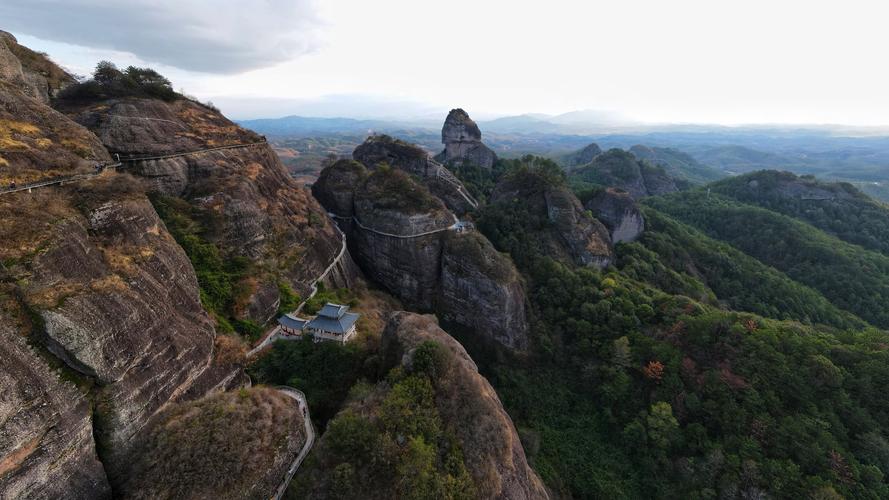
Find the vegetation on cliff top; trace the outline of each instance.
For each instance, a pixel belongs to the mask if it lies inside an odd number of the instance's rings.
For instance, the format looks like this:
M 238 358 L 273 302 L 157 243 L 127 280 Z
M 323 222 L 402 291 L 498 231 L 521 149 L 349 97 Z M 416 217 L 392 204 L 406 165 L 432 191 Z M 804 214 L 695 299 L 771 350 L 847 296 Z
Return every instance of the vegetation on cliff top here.
M 889 296 L 889 257 L 842 241 L 798 220 L 765 209 L 743 204 L 720 195 L 694 191 L 653 199 L 645 203 L 655 208 L 700 229 L 711 237 L 722 240 L 749 255 L 781 271 L 793 279 L 817 290 L 839 308 L 851 312 L 875 325 L 885 327 L 889 326 L 889 311 L 885 306 L 885 298 Z
M 377 385 L 358 384 L 350 391 L 350 404 L 331 421 L 320 445 L 306 463 L 290 491 L 293 498 L 313 497 L 340 498 L 475 499 L 476 486 L 464 462 L 463 451 L 448 422 L 444 421 L 437 406 L 438 377 L 452 361 L 448 352 L 432 341 L 420 345 L 415 353 L 411 369 L 396 367 L 389 372 L 384 382 Z
M 130 498 L 266 498 L 269 491 L 278 485 L 283 474 L 306 440 L 302 416 L 295 400 L 270 388 L 259 387 L 214 394 L 197 401 L 173 405 L 160 416 L 158 421 L 149 428 L 128 474 L 124 489 Z M 283 464 L 277 474 L 270 474 L 276 459 L 282 460 Z
M 123 70 L 119 70 L 115 64 L 107 61 L 101 61 L 97 66 L 91 79 L 68 86 L 59 93 L 58 100 L 87 101 L 121 97 L 139 97 L 156 98 L 168 101 L 173 101 L 183 97 L 173 90 L 171 82 L 167 78 L 150 68 L 142 68 L 130 66 Z
M 884 472 L 889 471 L 888 408 L 879 386 L 889 379 L 889 334 L 871 329 L 844 331 L 722 310 L 673 293 L 691 292 L 709 302 L 708 284 L 729 302 L 766 314 L 853 326 L 862 324 L 838 311 L 812 290 L 786 279 L 781 274 L 706 238 L 687 248 L 696 233 L 648 209 L 654 230 L 640 242 L 622 249 L 622 269 L 603 272 L 558 264 L 524 238 L 537 222 L 524 214 L 491 205 L 479 225 L 499 249 L 509 251 L 528 281 L 535 346 L 532 359 L 503 361 L 495 357 L 476 357 L 515 421 L 532 464 L 553 490 L 577 498 L 701 498 L 769 495 L 784 498 L 830 497 L 878 498 L 889 494 Z M 688 269 L 692 265 L 733 265 L 720 271 Z M 759 237 L 747 231 L 744 236 L 765 246 Z M 667 201 L 655 199 L 650 203 L 659 207 Z
M 390 210 L 410 214 L 418 214 L 441 210 L 444 208 L 443 204 L 429 192 L 428 188 L 415 181 L 404 171 L 383 165 L 376 169 L 368 178 L 363 188 L 356 193 L 357 200 L 370 200 L 375 208 L 383 210 Z
M 797 176 L 789 172 L 761 171 L 713 183 L 710 187 L 713 191 L 742 202 L 759 206 L 806 222 L 845 241 L 889 255 L 889 206 L 870 198 L 849 183 L 829 183 L 817 180 L 811 176 Z M 820 191 L 830 199 L 814 199 L 788 194 L 787 184 Z

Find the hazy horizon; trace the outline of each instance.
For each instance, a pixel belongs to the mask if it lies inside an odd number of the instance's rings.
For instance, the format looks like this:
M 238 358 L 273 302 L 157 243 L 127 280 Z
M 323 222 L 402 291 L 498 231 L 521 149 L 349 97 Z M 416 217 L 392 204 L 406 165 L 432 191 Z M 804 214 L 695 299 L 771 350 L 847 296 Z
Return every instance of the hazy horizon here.
M 566 1 L 523 4 L 501 1 L 478 3 L 461 0 L 436 5 L 404 0 L 383 2 L 291 0 L 267 0 L 258 2 L 216 1 L 9 0 L 0 5 L 1 27 L 77 74 L 88 74 L 98 60 L 155 67 L 187 93 L 215 103 L 235 120 L 292 115 L 362 118 L 412 118 L 437 115 L 460 106 L 479 119 L 535 113 L 554 115 L 581 110 L 601 110 L 618 122 L 654 124 L 889 126 L 889 69 L 878 63 L 889 36 L 880 26 L 888 8 L 871 2 L 847 1 L 841 9 L 794 0 L 777 4 L 760 0 L 734 5 L 688 0 L 668 3 L 643 1 L 578 3 Z

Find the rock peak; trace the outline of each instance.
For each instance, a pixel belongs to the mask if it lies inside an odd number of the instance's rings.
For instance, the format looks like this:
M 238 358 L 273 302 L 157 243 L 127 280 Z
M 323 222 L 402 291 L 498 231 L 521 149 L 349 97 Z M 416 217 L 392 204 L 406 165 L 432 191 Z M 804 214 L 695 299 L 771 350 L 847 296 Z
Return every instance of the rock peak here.
M 496 154 L 481 142 L 481 132 L 478 126 L 469 116 L 467 112 L 460 108 L 450 110 L 442 129 L 442 142 L 445 146 L 445 150 L 437 156 L 436 160 L 450 164 L 458 164 L 469 163 L 485 168 L 491 168 L 497 159 Z
M 442 143 L 446 145 L 453 142 L 481 142 L 481 132 L 478 126 L 462 108 L 457 108 L 450 111 L 444 123 L 442 130 Z

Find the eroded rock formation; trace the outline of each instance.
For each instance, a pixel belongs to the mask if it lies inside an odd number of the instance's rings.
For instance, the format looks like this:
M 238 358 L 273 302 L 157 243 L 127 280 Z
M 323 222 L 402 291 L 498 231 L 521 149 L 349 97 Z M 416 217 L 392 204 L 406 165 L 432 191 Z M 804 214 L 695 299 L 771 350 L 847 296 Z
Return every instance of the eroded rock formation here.
M 640 161 L 631 153 L 618 149 L 612 149 L 595 157 L 591 163 L 576 170 L 573 174 L 586 181 L 596 183 L 606 187 L 617 187 L 627 192 L 634 198 L 665 194 L 679 190 L 675 183 L 662 167 L 654 166 L 647 162 Z
M 92 419 L 88 399 L 74 384 L 61 379 L 34 347 L 27 345 L 26 334 L 32 328 L 23 312 L 10 300 L 0 298 L 4 302 L 0 311 L 0 409 L 0 497 L 12 499 L 37 498 L 110 498 L 111 492 L 102 465 L 97 458 L 92 435 Z M 1 298 L 10 290 L 3 288 Z M 20 317 L 13 317 L 11 311 L 16 311 Z
M 412 364 L 414 354 L 420 345 L 429 341 L 437 343 L 447 351 L 449 360 L 447 372 L 438 376 L 436 406 L 444 421 L 454 432 L 463 449 L 466 465 L 478 486 L 478 498 L 503 499 L 543 499 L 548 497 L 541 480 L 528 464 L 519 438 L 511 419 L 504 409 L 496 393 L 487 380 L 479 373 L 476 365 L 461 345 L 437 325 L 434 317 L 404 312 L 394 314 L 384 331 L 382 349 L 384 358 L 408 367 Z
M 592 143 L 582 149 L 564 156 L 561 161 L 564 166 L 571 168 L 588 164 L 597 156 L 602 153 L 601 149 L 596 143 Z
M 309 293 L 311 282 L 320 275 L 339 253 L 342 245 L 341 237 L 321 207 L 304 187 L 297 185 L 287 173 L 277 156 L 261 136 L 237 126 L 213 109 L 186 99 L 167 102 L 155 99 L 126 98 L 108 100 L 92 104 L 66 104 L 63 109 L 78 121 L 96 132 L 108 149 L 117 153 L 125 160 L 129 156 L 157 156 L 196 151 L 204 152 L 146 161 L 125 162 L 131 172 L 148 180 L 152 191 L 163 195 L 181 198 L 214 221 L 211 232 L 205 236 L 229 255 L 242 256 L 276 271 L 254 275 L 253 291 L 241 313 L 244 317 L 262 325 L 276 313 L 279 296 L 277 283 L 283 280 L 303 296 Z M 347 254 L 325 280 L 332 287 L 349 286 L 355 275 L 355 268 Z M 207 149 L 242 145 L 248 146 L 222 150 L 202 151 Z
M 509 258 L 497 252 L 483 236 L 466 226 L 456 224 L 457 220 L 440 199 L 432 195 L 427 188 L 400 170 L 380 169 L 370 174 L 350 160 L 341 160 L 323 171 L 312 192 L 336 215 L 348 237 L 350 249 L 364 273 L 412 308 L 439 313 L 445 320 L 451 321 L 510 348 L 523 349 L 528 345 L 525 305 L 526 299 L 520 277 Z
M 76 81 L 73 77 L 53 63 L 43 54 L 34 51 L 19 44 L 13 35 L 4 31 L 0 31 L 0 80 L 4 81 L 13 85 L 24 94 L 45 104 L 49 103 L 50 97 L 54 95 L 61 89 Z
M 617 188 L 607 188 L 599 192 L 584 205 L 600 221 L 609 229 L 613 243 L 635 241 L 644 230 L 644 219 L 640 210 L 630 195 L 626 192 Z
M 490 169 L 497 160 L 497 155 L 481 141 L 481 132 L 478 126 L 463 109 L 457 108 L 450 111 L 444 123 L 442 130 L 442 142 L 445 146 L 445 150 L 436 156 L 436 160 L 451 165 L 470 164 Z
M 463 215 L 477 207 L 477 202 L 470 196 L 460 180 L 455 177 L 447 168 L 430 158 L 426 152 L 417 146 L 385 135 L 370 136 L 365 142 L 357 147 L 353 153 L 353 158 L 370 169 L 375 169 L 382 165 L 387 165 L 404 171 L 421 179 L 433 194 L 444 202 L 450 210 L 459 215 Z
M 600 222 L 586 213 L 580 202 L 564 183 L 555 183 L 532 171 L 521 171 L 504 177 L 497 185 L 491 197 L 491 204 L 515 205 L 539 220 L 546 221 L 530 237 L 544 249 L 544 253 L 564 262 L 582 266 L 589 265 L 604 268 L 612 261 L 613 255 L 611 240 L 607 230 Z

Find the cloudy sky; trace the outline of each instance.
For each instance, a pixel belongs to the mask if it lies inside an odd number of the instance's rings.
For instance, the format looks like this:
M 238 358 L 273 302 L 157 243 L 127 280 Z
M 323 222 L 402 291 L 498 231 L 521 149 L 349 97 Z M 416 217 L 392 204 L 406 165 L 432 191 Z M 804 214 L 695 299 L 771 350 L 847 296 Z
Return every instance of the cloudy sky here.
M 79 74 L 87 74 L 99 59 L 156 67 L 189 94 L 213 101 L 234 118 L 269 117 L 296 113 L 315 116 L 410 117 L 440 114 L 459 105 L 479 117 L 527 113 L 560 113 L 582 109 L 607 111 L 628 119 L 651 122 L 714 123 L 828 123 L 858 125 L 889 125 L 889 66 L 886 62 L 889 32 L 884 26 L 889 10 L 882 1 L 760 0 L 630 0 L 594 1 L 448 0 L 1 0 L 0 27 L 13 33 L 26 45 L 49 53 L 55 60 Z

